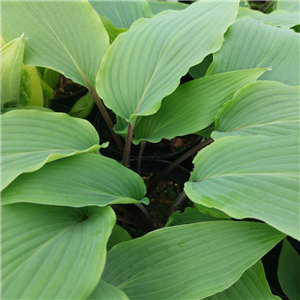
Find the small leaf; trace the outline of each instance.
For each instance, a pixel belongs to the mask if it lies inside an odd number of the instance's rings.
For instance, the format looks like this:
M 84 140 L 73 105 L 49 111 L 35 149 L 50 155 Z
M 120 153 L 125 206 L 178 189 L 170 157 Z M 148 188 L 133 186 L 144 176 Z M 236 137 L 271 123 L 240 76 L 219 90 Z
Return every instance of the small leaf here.
M 287 295 L 290 300 L 298 300 L 300 293 L 300 288 L 299 284 L 300 280 L 300 276 L 299 272 L 300 268 L 300 257 L 296 250 L 292 247 L 290 243 L 289 243 L 286 238 L 283 242 L 283 244 L 279 260 L 278 269 L 278 279 L 283 292 Z
M 107 244 L 107 248 L 108 252 L 113 246 L 122 242 L 128 241 L 132 239 L 130 235 L 125 229 L 120 226 L 116 224 L 114 226 L 111 234 Z
M 299 148 L 299 136 L 298 134 L 279 138 L 258 136 L 246 137 L 225 137 L 216 141 L 202 150 L 195 158 L 193 162 L 197 167 L 191 174 L 190 181 L 186 182 L 184 190 L 191 200 L 204 206 L 216 208 L 237 219 L 252 218 L 261 220 L 281 231 L 297 239 L 300 239 L 299 224 Z
M 106 254 L 106 244 L 115 221 L 115 215 L 110 207 L 89 207 L 81 209 L 75 209 L 70 207 L 29 204 L 13 204 L 2 207 L 2 233 L 1 237 L 2 245 L 1 275 L 2 283 L 2 299 L 85 299 L 94 289 L 99 281 L 104 267 Z
M 8 112 L 1 116 L 2 134 L 1 154 L 2 160 L 2 169 L 1 188 L 3 189 L 20 174 L 26 172 L 32 172 L 40 168 L 46 163 L 60 158 L 87 152 L 96 152 L 100 148 L 98 135 L 95 129 L 88 121 L 79 119 L 73 118 L 66 114 L 33 110 L 27 110 L 16 110 Z
M 278 81 L 291 86 L 300 85 L 299 76 L 299 65 L 298 61 L 299 43 L 300 35 L 289 29 L 278 28 L 253 19 L 248 17 L 243 17 L 231 25 L 225 36 L 225 40 L 220 51 L 214 54 L 214 60 L 208 70 L 206 75 L 209 75 L 237 70 L 254 68 L 269 67 L 269 71 L 264 73 L 260 78 L 262 80 L 271 80 Z
M 88 117 L 91 112 L 93 108 L 94 102 L 93 98 L 90 93 L 87 93 L 86 95 L 82 97 L 78 100 L 77 101 L 72 108 L 69 113 L 71 116 L 79 118 L 84 118 Z
M 20 37 L 13 40 L 7 44 L 2 47 L 0 52 L 1 54 L 1 109 L 12 106 L 17 107 L 19 104 L 20 90 L 20 86 L 22 70 L 25 42 L 24 33 Z M 2 28 L 3 31 L 3 25 Z
M 236 93 L 233 99 L 224 104 L 216 116 L 216 130 L 212 134 L 213 140 L 228 135 L 252 135 L 275 136 L 286 136 L 290 134 L 296 134 L 299 130 L 299 114 L 298 110 L 300 102 L 299 95 L 299 87 L 291 87 L 278 82 L 266 81 L 257 81 L 243 88 Z
M 100 71 L 97 76 L 97 91 L 107 107 L 111 109 L 118 115 L 129 122 L 133 122 L 137 116 L 151 115 L 157 111 L 163 98 L 174 91 L 179 84 L 180 78 L 187 73 L 190 67 L 199 63 L 209 54 L 220 49 L 223 35 L 229 25 L 234 21 L 238 7 L 238 2 L 213 3 L 200 1 L 190 5 L 186 10 L 164 12 L 149 19 L 141 19 L 135 22 L 126 33 L 119 35 L 107 52 L 103 60 Z M 131 84 L 134 83 L 135 89 Z
M 129 300 L 129 299 L 123 291 L 107 283 L 103 280 L 100 280 L 99 284 L 97 286 L 92 293 L 87 299 L 88 300 Z
M 124 203 L 138 203 L 141 199 L 147 203 L 147 198 L 143 199 L 146 192 L 146 188 L 143 181 L 139 175 L 112 159 L 99 155 L 93 154 L 81 154 L 55 161 L 47 164 L 35 172 L 21 175 L 10 184 L 2 193 L 2 205 L 20 202 L 28 202 L 32 203 L 78 207 L 95 205 L 101 207 L 109 204 Z
M 222 291 L 236 282 L 245 271 L 282 239 L 284 235 L 265 224 L 250 222 L 220 221 L 211 221 L 171 227 L 156 230 L 140 238 L 117 245 L 108 252 L 106 264 L 102 279 L 125 292 L 129 299 L 149 299 L 153 300 L 170 299 L 181 299 L 198 300 Z

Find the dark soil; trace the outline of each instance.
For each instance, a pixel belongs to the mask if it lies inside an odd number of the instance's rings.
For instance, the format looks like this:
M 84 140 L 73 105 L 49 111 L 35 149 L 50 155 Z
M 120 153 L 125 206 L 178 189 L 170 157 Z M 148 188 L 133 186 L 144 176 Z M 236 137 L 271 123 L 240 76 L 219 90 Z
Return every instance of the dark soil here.
M 73 95 L 84 89 L 85 89 L 85 87 L 79 84 L 73 82 L 72 80 L 65 77 L 61 74 L 60 75 L 58 81 L 55 87 L 54 88 L 54 99 L 65 98 L 65 97 Z

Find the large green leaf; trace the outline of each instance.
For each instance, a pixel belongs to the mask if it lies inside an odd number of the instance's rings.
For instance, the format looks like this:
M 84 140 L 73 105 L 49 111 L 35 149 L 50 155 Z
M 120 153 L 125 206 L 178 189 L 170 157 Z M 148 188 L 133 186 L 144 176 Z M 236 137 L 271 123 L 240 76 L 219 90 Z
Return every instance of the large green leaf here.
M 138 115 L 151 115 L 159 109 L 161 100 L 176 89 L 182 76 L 187 73 L 190 67 L 199 63 L 209 54 L 220 49 L 223 35 L 227 28 L 235 19 L 238 7 L 238 2 L 227 2 L 221 3 L 200 1 L 190 5 L 187 9 L 180 11 L 167 11 L 148 19 L 141 19 L 135 22 L 126 33 L 120 34 L 109 49 L 103 60 L 102 65 L 97 77 L 97 90 L 107 107 L 113 110 L 116 114 L 130 122 L 134 121 Z
M 197 168 L 191 174 L 190 181 L 186 183 L 184 189 L 190 199 L 194 202 L 221 210 L 236 219 L 248 218 L 254 218 L 264 221 L 279 230 L 300 240 L 299 224 L 299 137 L 298 134 L 285 137 L 265 137 L 261 136 L 243 137 L 225 137 L 218 140 L 201 151 L 193 161 Z
M 94 289 L 99 281 L 104 267 L 106 254 L 106 244 L 115 221 L 115 215 L 110 207 L 89 207 L 81 209 L 33 204 L 13 204 L 2 207 L 2 238 L 1 263 L 2 295 L 3 299 L 85 299 Z
M 105 17 L 117 28 L 124 28 L 128 29 L 135 21 L 141 18 L 151 18 L 153 15 L 152 11 L 147 1 L 143 0 L 133 1 L 123 1 L 89 1 L 98 14 Z
M 256 10 L 252 10 L 248 8 L 240 8 L 239 9 L 237 17 L 238 19 L 244 17 L 250 17 L 256 20 L 258 20 L 278 26 L 283 27 L 292 27 L 300 23 L 299 17 L 299 13 L 295 12 L 290 12 L 283 10 L 277 10 L 272 12 L 268 14 L 265 14 L 261 12 Z
M 99 283 L 93 292 L 87 299 L 90 300 L 129 300 L 129 299 L 123 291 L 109 284 L 102 280 L 101 279 Z
M 2 168 L 1 189 L 3 189 L 20 174 L 26 172 L 32 172 L 40 168 L 46 163 L 64 157 L 86 152 L 95 152 L 100 148 L 99 143 L 99 137 L 95 129 L 88 121 L 70 117 L 69 115 L 61 113 L 46 112 L 35 110 L 17 110 L 8 112 L 1 116 L 1 160 Z
M 20 37 L 13 40 L 7 44 L 2 47 L 0 52 L 1 54 L 1 109 L 5 108 L 5 103 L 9 106 L 13 106 L 17 107 L 19 103 L 21 77 L 24 52 L 25 42 L 25 38 L 23 34 Z
M 245 271 L 241 278 L 233 285 L 224 291 L 204 299 L 207 300 L 222 300 L 226 299 L 235 300 L 246 300 L 244 299 L 251 300 L 280 300 L 280 298 L 276 296 L 272 295 L 265 276 L 263 266 L 260 260 L 249 269 Z
M 258 81 L 245 87 L 237 92 L 232 100 L 225 103 L 216 116 L 216 131 L 212 133 L 212 137 L 215 139 L 228 135 L 255 135 L 274 136 L 294 134 L 298 132 L 300 123 L 299 116 L 299 107 L 300 103 L 299 94 L 299 87 L 291 87 L 278 82 L 266 81 Z
M 278 269 L 278 279 L 281 287 L 284 292 L 289 298 L 291 300 L 298 300 L 300 293 L 300 286 L 299 284 L 300 280 L 300 276 L 299 272 L 300 268 L 300 257 L 296 250 L 292 247 L 286 238 L 283 242 L 283 244 L 279 260 Z
M 135 127 L 134 136 L 136 140 L 143 141 L 147 140 L 154 143 L 158 142 L 163 138 L 171 139 L 177 136 L 181 136 L 193 133 L 205 128 L 213 122 L 216 114 L 222 104 L 231 99 L 237 90 L 252 82 L 260 76 L 267 69 L 254 69 L 252 70 L 244 70 L 208 76 L 195 80 L 191 81 L 179 86 L 174 93 L 165 98 L 162 102 L 162 106 L 156 114 L 141 118 Z
M 125 292 L 129 299 L 149 299 L 154 300 L 159 299 L 181 299 L 198 300 L 224 290 L 238 280 L 244 271 L 250 267 L 284 237 L 283 234 L 264 224 L 251 222 L 217 221 L 212 221 L 164 228 L 154 231 L 140 238 L 117 245 L 108 252 L 106 265 L 102 277 L 106 282 L 119 288 Z
M 87 82 L 93 87 L 95 83 L 95 78 L 100 66 L 103 57 L 109 46 L 108 35 L 98 15 L 92 7 L 87 1 L 17 1 L 4 1 L 2 4 L 2 25 L 1 29 L 4 40 L 11 40 L 19 36 L 25 31 L 26 44 L 24 62 L 27 65 L 42 66 L 54 69 L 62 73 L 67 77 L 80 84 L 88 86 Z
M 291 12 L 300 12 L 300 4 L 299 0 L 285 1 L 287 0 L 280 0 L 275 2 L 276 8 L 278 10 L 285 10 Z
M 207 75 L 237 70 L 264 67 L 270 67 L 270 71 L 263 74 L 260 79 L 279 81 L 288 85 L 300 85 L 299 74 L 299 34 L 289 29 L 278 28 L 253 19 L 246 17 L 236 21 L 229 29 L 225 35 L 225 41 L 220 51 L 214 54 L 214 60 L 207 71 Z
M 122 203 L 136 203 L 143 198 L 146 192 L 146 188 L 143 181 L 139 175 L 112 159 L 96 154 L 82 154 L 52 162 L 47 164 L 37 171 L 21 175 L 10 184 L 7 188 L 3 190 L 1 199 L 2 205 L 12 203 L 25 202 L 66 206 L 79 207 L 95 205 L 98 206 L 105 206 L 109 204 Z
M 176 2 L 164 2 L 154 1 L 150 1 L 148 2 L 154 14 L 157 14 L 165 10 L 180 10 L 184 9 L 188 7 L 188 4 L 184 3 Z

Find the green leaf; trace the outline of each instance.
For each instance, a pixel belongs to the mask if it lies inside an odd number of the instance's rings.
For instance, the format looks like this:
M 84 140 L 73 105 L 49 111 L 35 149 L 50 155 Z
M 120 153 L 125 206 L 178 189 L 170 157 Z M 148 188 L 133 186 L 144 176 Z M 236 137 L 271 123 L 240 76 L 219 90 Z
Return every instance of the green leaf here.
M 194 66 L 190 69 L 188 73 L 195 79 L 197 79 L 205 76 L 205 74 L 208 68 L 212 62 L 213 61 L 213 57 L 212 54 L 211 54 L 204 58 L 204 60 L 199 64 Z
M 197 208 L 187 207 L 182 213 L 179 211 L 175 211 L 169 218 L 166 224 L 166 227 L 179 225 L 195 223 L 209 221 L 217 221 L 218 219 L 211 216 L 210 215 L 201 213 Z
M 196 204 L 194 204 L 198 211 L 202 213 L 210 216 L 214 218 L 223 219 L 230 219 L 232 218 L 223 212 L 217 209 L 211 207 L 207 207 L 203 205 L 195 203 Z
M 89 300 L 129 300 L 129 299 L 124 292 L 117 288 L 109 284 L 102 280 L 101 279 L 99 283 L 97 286 L 90 296 L 86 299 Z
M 42 107 L 44 106 L 44 102 L 43 91 L 40 78 L 37 71 L 36 67 L 23 65 L 22 70 L 21 90 L 20 93 L 20 104 L 23 106 L 35 106 Z
M 284 237 L 280 232 L 264 224 L 251 222 L 217 221 L 212 221 L 164 228 L 152 232 L 140 238 L 117 245 L 108 252 L 107 261 L 102 278 L 108 283 L 120 288 L 131 300 L 138 299 L 181 299 L 198 300 L 224 290 L 229 287 L 241 277 L 242 273 L 250 267 Z
M 299 24 L 299 13 L 295 12 L 290 12 L 283 10 L 278 10 L 274 11 L 269 14 L 265 14 L 259 11 L 246 8 L 242 7 L 244 8 L 239 8 L 237 19 L 239 19 L 245 17 L 250 17 L 256 20 L 259 20 L 264 22 L 265 23 L 274 24 L 272 25 L 283 27 L 292 27 L 298 24 Z
M 237 90 L 252 82 L 260 76 L 267 69 L 255 69 L 251 70 L 244 70 L 208 76 L 188 82 L 179 86 L 176 91 L 167 97 L 162 101 L 162 105 L 159 111 L 153 115 L 141 118 L 135 127 L 134 138 L 140 142 L 146 140 L 154 143 L 158 142 L 163 138 L 171 139 L 177 136 L 181 136 L 193 133 L 205 128 L 213 122 L 216 114 L 222 104 L 231 99 Z
M 92 154 L 77 155 L 52 162 L 45 165 L 38 171 L 21 175 L 10 184 L 2 193 L 2 205 L 13 203 L 21 202 L 78 207 L 95 205 L 103 207 L 109 204 L 124 203 L 136 203 L 145 196 L 146 190 L 144 183 L 140 176 L 114 160 L 100 155 Z
M 121 28 L 117 28 L 111 23 L 109 19 L 105 18 L 105 17 L 100 15 L 101 20 L 104 25 L 107 32 L 109 36 L 109 42 L 112 43 L 114 43 L 113 42 L 119 34 L 120 34 L 127 31 L 127 29 Z
M 113 246 L 122 242 L 128 241 L 132 239 L 130 235 L 125 229 L 120 226 L 116 224 L 114 226 L 111 234 L 107 244 L 107 248 L 108 252 Z
M 228 30 L 225 36 L 225 40 L 220 51 L 214 54 L 214 60 L 207 71 L 207 75 L 232 71 L 237 70 L 264 67 L 270 67 L 270 71 L 263 74 L 260 78 L 262 80 L 271 80 L 278 81 L 291 86 L 300 85 L 299 76 L 299 65 L 298 61 L 299 43 L 299 34 L 294 32 L 293 30 L 274 27 L 248 17 L 246 17 L 236 21 Z
M 222 300 L 226 299 L 243 300 L 247 299 L 248 300 L 280 300 L 280 298 L 276 296 L 272 295 L 266 279 L 262 263 L 259 261 L 249 269 L 245 271 L 241 278 L 234 284 L 230 287 L 224 291 L 204 299 L 207 300 Z
M 104 267 L 106 254 L 106 244 L 115 221 L 115 215 L 110 207 L 89 207 L 81 209 L 31 204 L 13 204 L 2 207 L 2 251 L 1 269 L 2 289 L 2 299 L 85 299 L 94 289 L 99 281 Z
M 258 136 L 246 137 L 225 137 L 218 140 L 201 151 L 193 161 L 197 168 L 191 174 L 190 181 L 186 183 L 184 189 L 188 197 L 194 202 L 221 210 L 235 219 L 252 218 L 261 220 L 281 231 L 297 239 L 300 239 L 299 227 L 299 135 L 291 135 L 286 137 L 276 138 Z
M 300 12 L 300 2 L 297 0 L 288 1 L 282 0 L 284 1 L 280 0 L 275 2 L 276 8 L 278 10 L 285 10 L 291 12 Z
M 48 67 L 57 71 L 76 82 L 87 87 L 89 85 L 94 86 L 96 75 L 100 67 L 101 61 L 109 46 L 108 35 L 98 15 L 92 7 L 87 1 L 77 1 L 73 2 L 67 1 L 21 1 L 17 2 L 13 1 L 6 1 L 2 3 L 2 33 L 4 40 L 10 40 L 17 37 L 25 31 L 26 43 L 24 62 L 27 65 Z
M 89 1 L 98 14 L 105 17 L 107 19 L 117 28 L 123 28 L 127 29 L 137 20 L 141 18 L 152 18 L 153 14 L 149 5 L 147 1 L 143 0 L 136 1 Z
M 238 2 L 213 3 L 205 2 L 196 2 L 183 11 L 170 11 L 159 14 L 150 19 L 141 19 L 135 22 L 126 33 L 119 35 L 107 52 L 103 60 L 100 71 L 97 76 L 97 90 L 107 107 L 111 109 L 118 115 L 129 122 L 134 121 L 137 116 L 151 115 L 157 111 L 163 98 L 174 91 L 179 84 L 181 77 L 188 72 L 190 67 L 199 63 L 209 54 L 220 49 L 223 35 L 230 23 L 234 21 L 238 7 Z
M 23 34 L 20 37 L 13 40 L 7 44 L 2 47 L 0 51 L 1 55 L 1 109 L 8 106 L 13 106 L 17 107 L 19 103 L 20 91 L 20 86 L 22 70 L 25 42 L 25 38 Z M 3 32 L 3 25 L 2 30 Z
M 300 294 L 300 285 L 299 287 L 300 277 L 299 271 L 300 269 L 300 257 L 296 250 L 291 246 L 289 242 L 285 239 L 283 242 L 283 244 L 279 260 L 278 269 L 278 279 L 283 292 L 287 295 L 290 300 L 297 300 Z
M 2 133 L 1 148 L 2 168 L 1 189 L 3 189 L 20 174 L 26 172 L 32 172 L 42 167 L 45 163 L 65 157 L 87 152 L 96 152 L 100 148 L 98 134 L 92 125 L 87 121 L 70 117 L 69 115 L 61 113 L 47 112 L 35 110 L 16 110 L 5 113 L 1 117 Z
M 188 7 L 188 4 L 184 3 L 176 2 L 162 2 L 154 1 L 150 1 L 148 2 L 152 10 L 153 14 L 157 14 L 163 11 L 168 10 L 182 10 Z
M 257 81 L 243 88 L 237 92 L 232 100 L 225 103 L 216 116 L 216 130 L 212 134 L 213 140 L 228 135 L 253 135 L 276 136 L 293 134 L 299 132 L 299 112 L 298 110 L 300 102 L 299 95 L 299 87 L 291 87 L 278 82 L 266 81 Z
M 92 95 L 89 93 L 86 94 L 86 95 L 82 97 L 78 100 L 77 101 L 72 108 L 69 113 L 71 116 L 79 118 L 86 118 L 91 112 L 93 108 L 94 102 Z

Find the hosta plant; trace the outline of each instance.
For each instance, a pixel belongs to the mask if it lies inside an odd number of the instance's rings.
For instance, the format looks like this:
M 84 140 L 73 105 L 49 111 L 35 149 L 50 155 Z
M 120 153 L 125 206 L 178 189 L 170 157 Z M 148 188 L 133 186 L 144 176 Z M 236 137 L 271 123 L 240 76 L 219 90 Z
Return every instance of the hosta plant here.
M 6 111 L 1 115 L 2 135 L 1 217 L 2 299 L 158 299 L 280 299 L 272 294 L 265 276 L 261 258 L 284 239 L 278 270 L 278 277 L 283 291 L 291 300 L 298 297 L 299 256 L 289 242 L 300 239 L 299 226 L 299 34 L 292 27 L 296 26 L 295 16 L 299 11 L 299 3 L 278 3 L 272 13 L 255 12 L 236 1 L 200 1 L 190 4 L 137 1 L 1 1 L 1 36 L 5 44 L 2 48 L 1 93 L 2 104 L 18 102 L 22 68 L 45 68 L 59 72 L 88 89 L 109 128 L 123 158 L 122 163 L 99 154 L 99 149 L 108 145 L 100 141 L 97 131 L 88 121 L 65 114 L 33 107 Z M 147 144 L 193 133 L 203 134 L 207 138 L 174 162 L 165 173 L 185 158 L 195 153 L 194 167 L 181 195 L 175 200 L 163 220 L 153 219 L 146 208 L 149 202 L 145 185 L 140 175 L 130 168 L 131 144 L 141 145 L 140 158 Z M 127 222 L 144 230 L 143 235 L 133 239 L 121 225 Z M 193 205 L 183 212 L 173 211 L 187 196 Z M 188 72 L 194 79 L 179 86 L 180 79 Z M 116 116 L 116 125 L 112 122 L 108 109 Z M 123 220 L 116 216 L 119 211 L 123 211 Z

